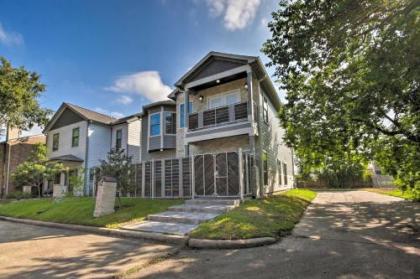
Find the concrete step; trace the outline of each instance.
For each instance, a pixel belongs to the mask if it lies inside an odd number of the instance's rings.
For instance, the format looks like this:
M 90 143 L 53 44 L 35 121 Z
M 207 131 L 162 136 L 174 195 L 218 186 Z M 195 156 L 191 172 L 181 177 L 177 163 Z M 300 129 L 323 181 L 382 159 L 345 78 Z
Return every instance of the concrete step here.
M 173 223 L 194 224 L 196 225 L 211 219 L 215 218 L 218 214 L 212 213 L 189 212 L 187 212 L 165 211 L 167 212 L 165 212 L 160 213 L 156 214 L 148 215 L 147 219 L 150 221 L 164 222 Z
M 224 205 L 235 206 L 239 206 L 240 202 L 240 200 L 238 199 L 190 199 L 192 200 L 188 200 L 184 203 L 187 205 Z
M 184 236 L 199 225 L 193 224 L 171 223 L 163 222 L 149 221 L 145 221 L 145 222 L 134 224 L 123 226 L 121 229 L 133 231 L 138 231 L 143 232 L 163 234 L 167 235 L 171 235 Z
M 188 205 L 182 204 L 184 205 L 179 205 L 173 206 L 169 208 L 169 211 L 184 212 L 198 212 L 207 213 L 222 214 L 227 212 L 235 207 L 236 206 L 230 205 L 210 205 L 206 204 L 194 205 Z

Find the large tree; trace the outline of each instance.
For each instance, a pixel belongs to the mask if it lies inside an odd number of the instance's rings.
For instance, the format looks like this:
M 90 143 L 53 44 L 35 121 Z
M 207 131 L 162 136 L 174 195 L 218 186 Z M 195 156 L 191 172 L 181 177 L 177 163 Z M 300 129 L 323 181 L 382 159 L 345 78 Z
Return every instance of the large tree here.
M 29 129 L 35 124 L 43 125 L 47 122 L 47 118 L 49 111 L 41 107 L 38 100 L 41 94 L 45 89 L 45 85 L 40 82 L 40 78 L 38 74 L 34 72 L 28 71 L 23 67 L 15 68 L 4 57 L 0 57 L 0 125 L 6 125 L 23 129 Z
M 344 150 L 363 154 L 368 158 L 383 159 L 385 167 L 395 164 L 387 169 L 399 178 L 403 184 L 414 187 L 419 186 L 420 174 L 418 155 L 420 151 L 420 2 L 415 0 L 397 0 L 393 1 L 381 0 L 284 0 L 279 2 L 279 9 L 273 13 L 273 20 L 268 24 L 273 36 L 263 45 L 263 51 L 271 60 L 270 65 L 275 66 L 275 73 L 287 95 L 287 101 L 280 113 L 287 133 L 287 141 L 299 149 L 315 150 L 320 154 Z M 387 146 L 387 153 L 380 149 L 380 145 Z M 405 165 L 406 169 L 399 169 L 398 163 Z M 406 177 L 407 167 L 412 175 Z

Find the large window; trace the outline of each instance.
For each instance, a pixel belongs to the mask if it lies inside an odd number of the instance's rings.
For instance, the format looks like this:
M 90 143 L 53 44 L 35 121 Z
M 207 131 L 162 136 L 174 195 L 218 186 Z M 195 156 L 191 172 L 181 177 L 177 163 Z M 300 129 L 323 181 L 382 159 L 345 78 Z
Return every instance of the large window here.
M 122 129 L 118 129 L 116 132 L 116 148 L 117 150 L 121 149 L 122 145 Z
M 175 134 L 176 132 L 176 113 L 172 112 L 165 112 L 165 133 L 168 134 Z
M 268 116 L 268 103 L 267 98 L 264 97 L 263 104 L 263 120 L 268 124 L 269 121 Z
M 277 171 L 278 181 L 278 185 L 280 186 L 282 185 L 282 181 L 280 180 L 282 180 L 281 175 L 282 177 L 282 170 L 281 168 L 282 164 L 280 160 L 277 160 Z
M 210 109 L 219 107 L 224 106 L 232 105 L 238 103 L 240 103 L 240 95 L 239 91 L 234 91 L 236 92 L 220 95 L 214 96 L 209 98 L 208 104 L 208 108 Z
M 57 134 L 53 134 L 53 140 L 52 149 L 53 151 L 57 151 L 59 148 L 59 133 L 55 133 Z
M 267 186 L 268 184 L 268 156 L 267 152 L 264 151 L 263 154 L 263 173 L 264 185 Z
M 161 134 L 161 114 L 159 113 L 155 113 L 150 116 L 150 136 L 157 136 Z
M 79 141 L 80 129 L 78 128 L 74 128 L 72 131 L 72 147 L 78 147 L 79 145 Z
M 185 104 L 180 104 L 179 115 L 180 113 L 180 121 L 179 126 L 180 128 L 184 128 L 186 124 L 185 123 Z M 193 112 L 193 109 L 192 102 L 189 102 L 188 114 Z
M 287 173 L 287 164 L 285 163 L 283 163 L 283 171 L 284 181 L 284 185 L 287 185 L 288 184 Z

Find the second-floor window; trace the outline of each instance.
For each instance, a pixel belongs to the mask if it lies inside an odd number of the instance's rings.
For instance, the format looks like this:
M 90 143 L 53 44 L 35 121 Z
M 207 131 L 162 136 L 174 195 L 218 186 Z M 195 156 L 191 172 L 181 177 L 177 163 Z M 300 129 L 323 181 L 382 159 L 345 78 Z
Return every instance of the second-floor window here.
M 53 134 L 53 140 L 52 149 L 53 151 L 57 151 L 59 148 L 59 133 L 55 133 L 57 134 Z
M 79 141 L 80 129 L 78 128 L 74 128 L 72 131 L 72 147 L 78 147 L 79 145 Z
M 161 114 L 159 113 L 155 113 L 150 116 L 150 136 L 156 136 L 160 135 L 161 123 Z
M 165 112 L 165 133 L 168 134 L 175 134 L 176 132 L 176 114 L 173 112 Z
M 233 91 L 235 92 L 214 96 L 209 98 L 208 104 L 208 108 L 210 109 L 219 107 L 223 106 L 234 105 L 232 104 L 240 103 L 240 92 L 238 91 Z
M 264 97 L 263 104 L 263 118 L 264 122 L 268 124 L 269 121 L 268 116 L 268 102 L 267 98 Z
M 180 116 L 180 121 L 179 126 L 180 128 L 184 128 L 186 124 L 185 123 L 185 104 L 180 104 L 179 114 Z M 193 111 L 193 107 L 192 102 L 189 102 L 189 108 L 187 113 L 192 113 Z
M 115 146 L 117 150 L 121 149 L 122 145 L 122 129 L 118 129 L 116 132 L 116 146 Z

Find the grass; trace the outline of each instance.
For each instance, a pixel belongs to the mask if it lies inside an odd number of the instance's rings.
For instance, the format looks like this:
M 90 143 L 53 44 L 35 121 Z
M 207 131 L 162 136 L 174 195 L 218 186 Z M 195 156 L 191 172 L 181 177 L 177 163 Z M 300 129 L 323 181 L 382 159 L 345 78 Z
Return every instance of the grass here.
M 407 200 L 415 201 L 417 199 L 416 198 L 415 194 L 411 191 L 410 190 L 402 191 L 399 189 L 393 188 L 395 189 L 379 188 L 364 188 L 362 189 L 371 192 L 397 197 Z
M 217 217 L 211 221 L 203 223 L 191 233 L 191 237 L 203 239 L 246 239 L 260 237 L 278 237 L 289 233 L 300 219 L 305 209 L 315 197 L 316 193 L 310 190 L 304 189 L 294 189 L 274 196 L 262 199 L 246 201 L 232 211 Z
M 95 203 L 94 199 L 87 197 L 73 197 L 55 201 L 52 199 L 36 199 L 15 201 L 6 203 L 0 203 L 0 215 L 5 216 L 61 223 L 72 224 L 85 225 L 101 227 L 116 228 L 123 224 L 134 222 L 141 221 L 149 214 L 165 211 L 170 206 L 183 203 L 182 200 L 156 200 L 133 198 L 121 198 L 122 207 L 114 213 L 103 217 L 94 218 L 93 214 Z

